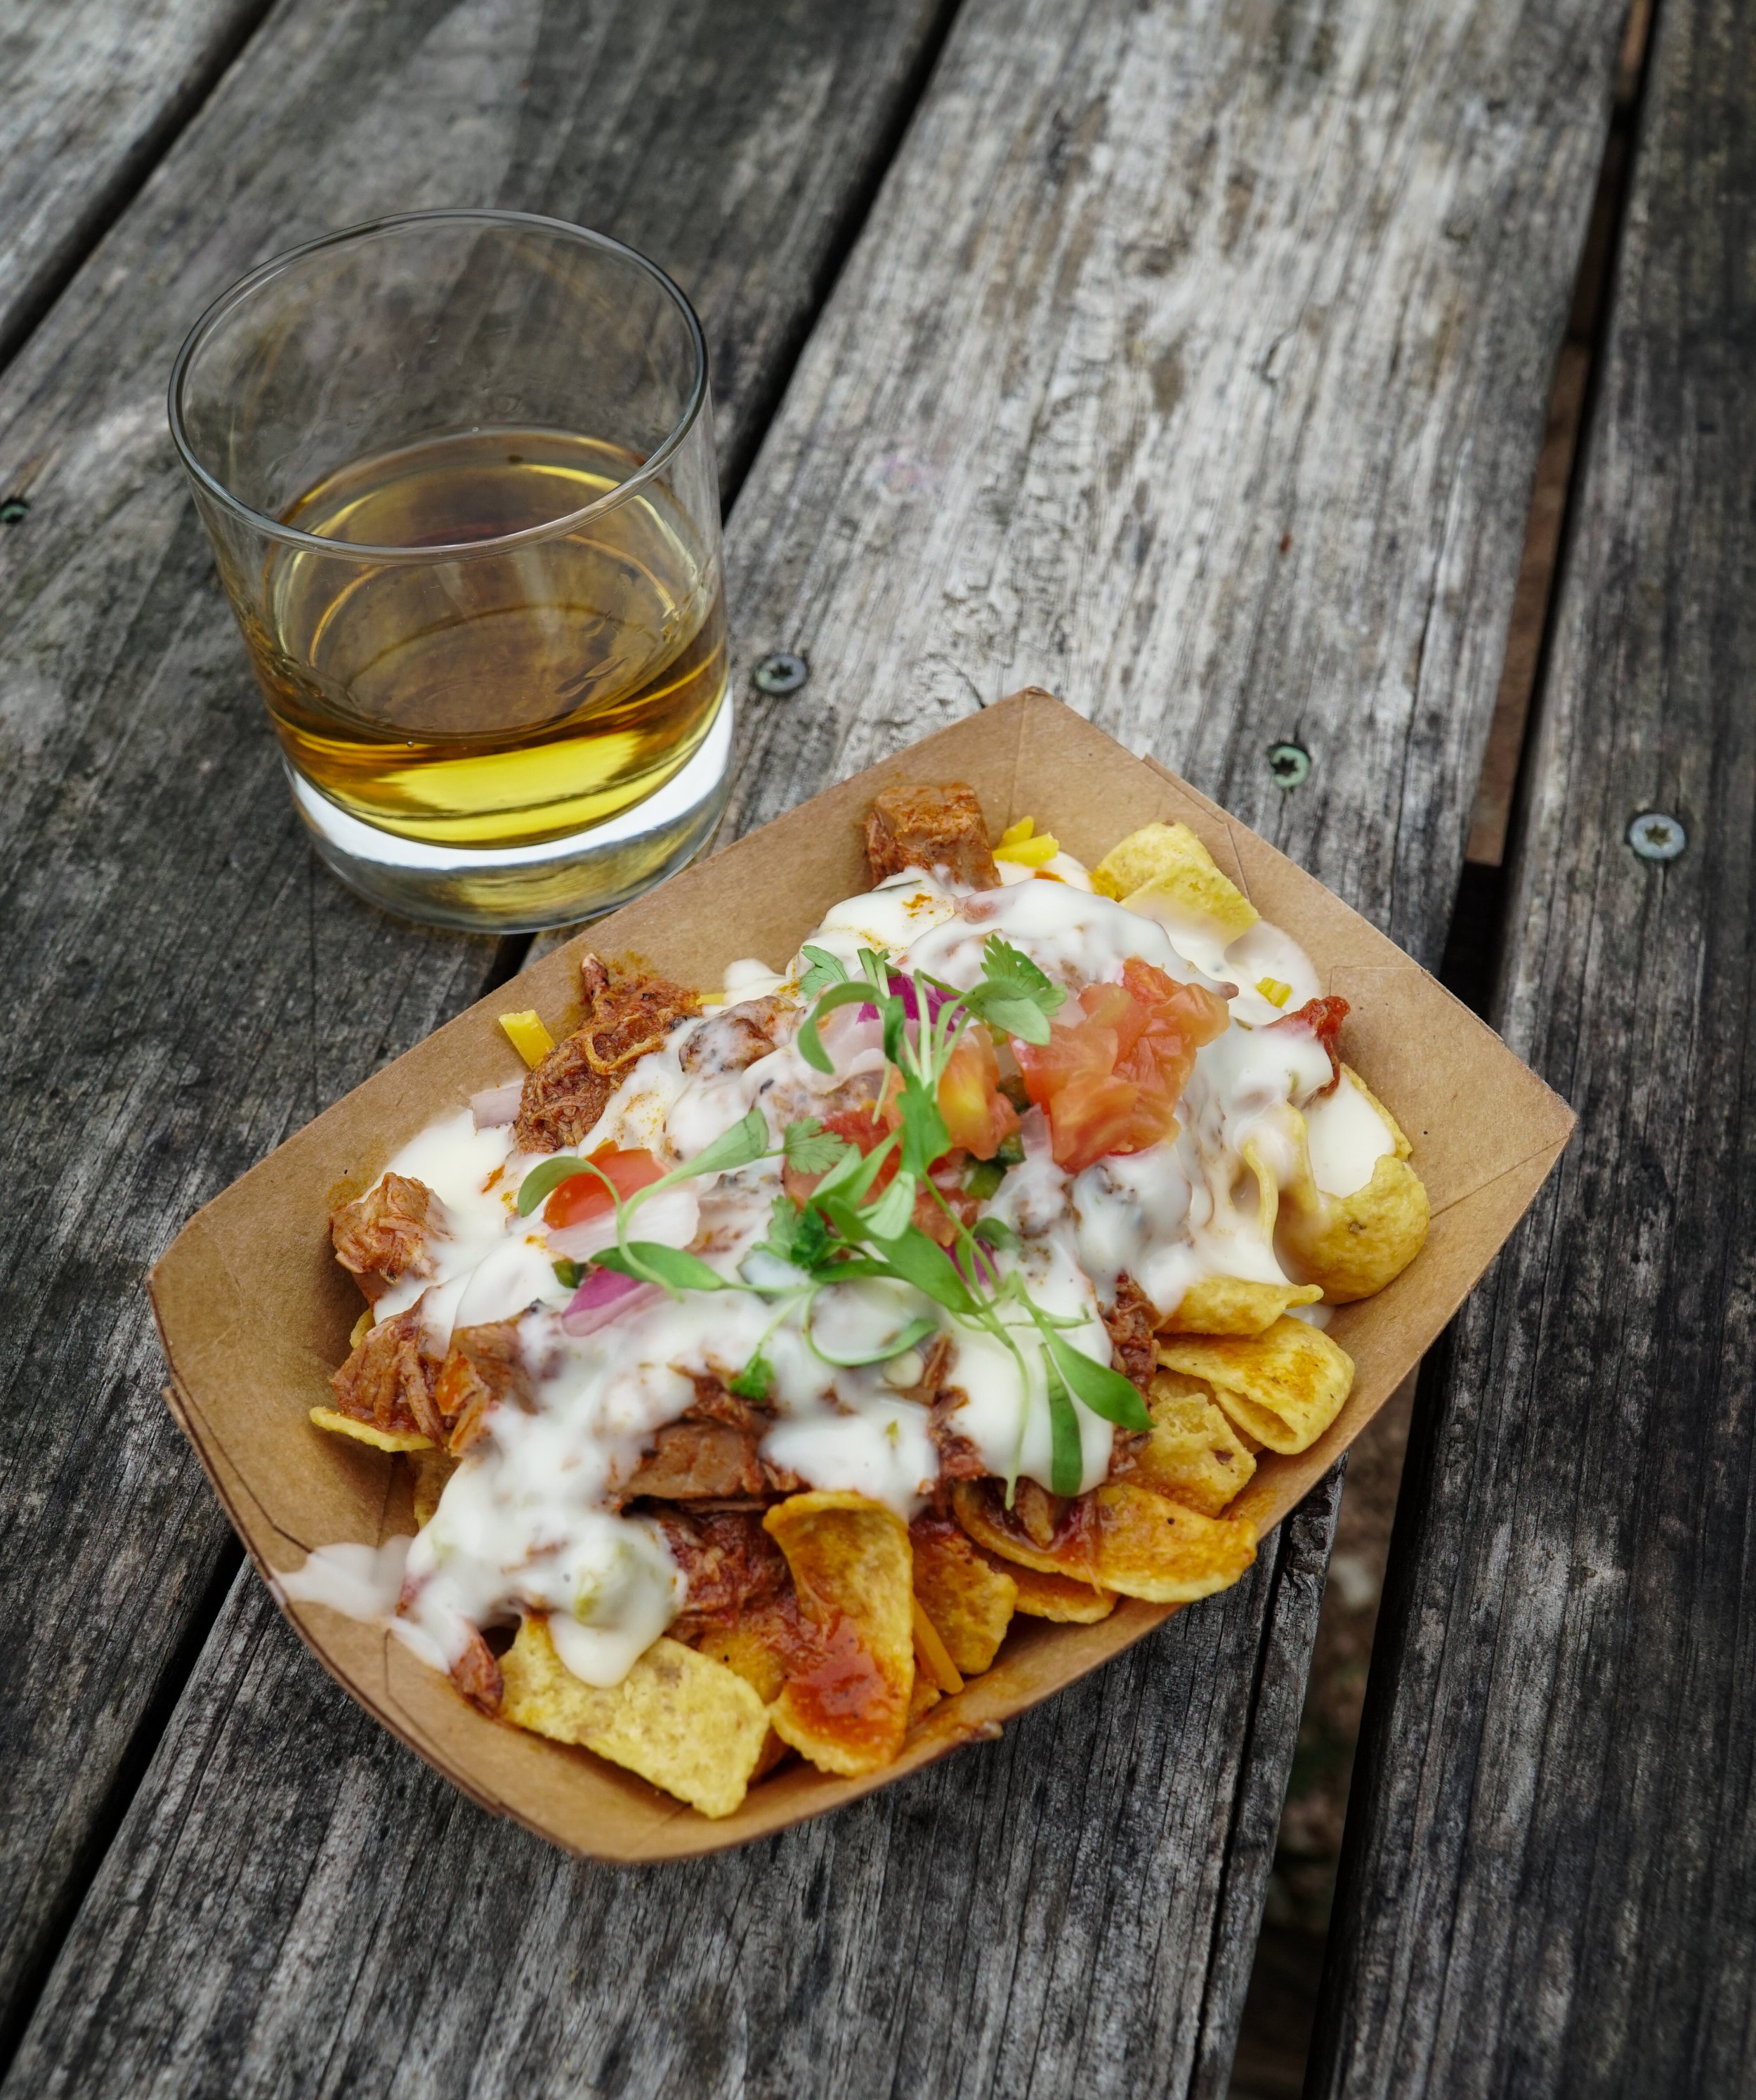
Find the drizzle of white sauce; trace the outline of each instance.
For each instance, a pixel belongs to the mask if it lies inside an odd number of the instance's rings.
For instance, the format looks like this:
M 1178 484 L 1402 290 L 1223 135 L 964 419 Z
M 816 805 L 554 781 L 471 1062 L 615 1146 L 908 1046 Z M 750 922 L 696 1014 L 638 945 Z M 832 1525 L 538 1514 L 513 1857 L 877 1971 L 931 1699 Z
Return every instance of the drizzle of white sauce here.
M 419 1300 L 432 1348 L 458 1326 L 516 1317 L 534 1404 L 499 1405 L 445 1487 L 436 1512 L 395 1569 L 313 1555 L 303 1592 L 371 1618 L 398 1610 L 398 1634 L 443 1666 L 478 1629 L 544 1611 L 566 1666 L 592 1684 L 614 1684 L 683 1605 L 686 1586 L 657 1526 L 612 1507 L 661 1430 L 693 1403 L 695 1378 L 736 1379 L 759 1351 L 771 1373 L 764 1458 L 813 1487 L 858 1491 L 910 1516 L 939 1473 L 928 1410 L 903 1391 L 922 1374 L 920 1348 L 862 1363 L 926 1315 L 950 1331 L 949 1382 L 962 1394 L 948 1418 L 993 1473 L 1052 1482 L 1052 1435 L 1041 1341 L 1024 1306 L 1003 1302 L 1001 1335 L 944 1313 L 907 1286 L 840 1286 L 812 1298 L 805 1279 L 756 1249 L 782 1186 L 776 1158 L 696 1181 L 642 1204 L 634 1234 L 693 1250 L 732 1287 L 640 1302 L 587 1337 L 566 1332 L 554 1257 L 585 1260 L 614 1241 L 613 1220 L 555 1229 L 515 1215 L 516 1189 L 533 1161 L 513 1156 L 509 1127 L 476 1131 L 468 1113 L 434 1123 L 391 1163 L 432 1187 L 444 1210 L 436 1283 L 408 1280 L 377 1303 L 378 1317 Z M 1229 996 L 1234 1026 L 1196 1054 L 1173 1140 L 1070 1176 L 1055 1165 L 1041 1113 L 1023 1117 L 1023 1156 L 986 1207 L 1020 1242 L 994 1257 L 998 1274 L 1022 1273 L 1030 1304 L 1076 1323 L 1059 1330 L 1073 1348 L 1107 1365 L 1112 1356 L 1101 1311 L 1126 1273 L 1164 1313 L 1204 1274 L 1286 1281 L 1274 1253 L 1273 1211 L 1248 1161 L 1281 1186 L 1304 1170 L 1305 1108 L 1319 1186 L 1344 1180 L 1390 1140 L 1362 1098 L 1312 1100 L 1331 1076 L 1327 1054 L 1309 1030 L 1268 1027 L 1280 1012 L 1254 989 L 1262 976 L 1290 985 L 1289 1008 L 1316 993 L 1316 975 L 1295 942 L 1261 924 L 1226 949 L 1217 929 L 1157 924 L 1094 893 L 1079 863 L 1059 855 L 1044 880 L 1002 865 L 1002 887 L 975 893 L 913 871 L 833 907 L 807 942 L 854 970 L 865 946 L 959 986 L 979 978 L 985 942 L 998 933 L 1070 991 L 1118 977 L 1131 955 Z M 796 1049 L 801 955 L 784 975 L 753 958 L 727 969 L 727 999 L 781 995 L 777 1048 L 741 1071 L 684 1069 L 684 1046 L 710 1020 L 684 1022 L 630 1071 L 579 1149 L 648 1148 L 667 1166 L 693 1157 L 757 1106 L 776 1136 L 849 1079 L 883 1066 L 878 1028 L 850 1005 L 823 1026 L 832 1074 L 808 1067 Z M 1112 1426 L 1073 1397 L 1085 1489 L 1107 1476 Z
M 376 1547 L 350 1541 L 319 1547 L 309 1553 L 301 1568 L 274 1577 L 274 1587 L 283 1599 L 322 1604 L 347 1617 L 366 1621 L 388 1621 L 394 1612 L 403 1582 L 411 1538 L 405 1535 L 389 1538 Z
M 1394 1137 L 1382 1118 L 1345 1071 L 1332 1094 L 1311 1102 L 1305 1111 L 1312 1175 L 1320 1191 L 1341 1198 L 1353 1194 L 1371 1182 L 1378 1158 L 1395 1152 Z

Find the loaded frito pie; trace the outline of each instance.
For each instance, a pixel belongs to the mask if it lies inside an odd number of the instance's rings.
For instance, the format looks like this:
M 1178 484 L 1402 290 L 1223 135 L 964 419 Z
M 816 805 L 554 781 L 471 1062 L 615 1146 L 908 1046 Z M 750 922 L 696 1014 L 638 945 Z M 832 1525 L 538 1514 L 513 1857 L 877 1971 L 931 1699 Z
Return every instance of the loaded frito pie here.
M 409 1458 L 417 1533 L 382 1548 L 325 1547 L 284 1589 L 385 1623 L 483 1712 L 614 1761 L 712 1816 L 790 1755 L 842 1776 L 886 1766 L 922 1714 L 992 1664 L 1015 1615 L 1089 1623 L 1126 1597 L 1183 1603 L 1229 1586 L 1254 1558 L 1254 1527 L 1230 1511 L 1262 1452 L 1301 1452 L 1336 1416 L 1353 1365 L 1323 1328 L 1329 1307 L 1382 1289 L 1420 1250 L 1428 1206 L 1402 1132 L 1336 1047 L 1345 1014 L 1290 935 L 1264 921 L 1186 826 L 1148 825 L 1087 870 L 1026 819 L 992 840 L 973 792 L 954 783 L 881 794 L 865 826 L 872 888 L 835 906 L 790 960 L 736 962 L 712 992 L 585 956 L 581 1024 L 557 1043 L 535 1012 L 503 1017 L 529 1071 L 421 1131 L 332 1221 L 333 1249 L 368 1301 L 317 1427 Z

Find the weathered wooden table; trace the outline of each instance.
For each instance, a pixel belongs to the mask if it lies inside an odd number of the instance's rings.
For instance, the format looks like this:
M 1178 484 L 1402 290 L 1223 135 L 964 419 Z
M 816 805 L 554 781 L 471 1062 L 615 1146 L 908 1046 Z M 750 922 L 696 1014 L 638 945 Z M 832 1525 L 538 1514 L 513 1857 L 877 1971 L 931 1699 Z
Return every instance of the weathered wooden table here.
M 741 712 L 733 830 L 1018 684 L 1043 683 L 1229 804 L 1430 964 L 1443 949 L 1494 698 L 1545 409 L 1608 124 L 1623 0 L 11 0 L 0 29 L 0 901 L 7 957 L 0 1226 L 9 1353 L 0 1568 L 11 1666 L 1 1719 L 0 2015 L 8 2093 L 1222 2093 L 1304 1687 L 1337 1482 L 1283 1529 L 1251 1576 L 1010 1732 L 830 1820 L 698 1866 L 623 1874 L 582 1866 L 479 1813 L 350 1706 L 279 1621 L 165 1413 L 140 1277 L 184 1216 L 301 1122 L 517 967 L 522 946 L 414 931 L 354 904 L 310 858 L 165 430 L 162 390 L 177 342 L 210 294 L 268 252 L 395 207 L 502 203 L 600 225 L 658 256 L 697 299 L 713 351 Z M 1751 1193 L 1756 1099 L 1749 1082 L 1756 189 L 1751 26 L 1733 0 L 1664 0 L 1621 272 L 1524 795 L 1501 1010 L 1512 1039 L 1583 1111 L 1582 1138 L 1424 1393 L 1314 2077 L 1335 2093 L 1727 2092 L 1756 2079 Z M 1681 860 L 1637 859 L 1623 831 L 1648 805 L 1687 824 Z M 803 691 L 765 700 L 749 671 L 777 647 L 809 660 Z M 1291 739 L 1313 762 L 1289 792 L 1267 754 Z

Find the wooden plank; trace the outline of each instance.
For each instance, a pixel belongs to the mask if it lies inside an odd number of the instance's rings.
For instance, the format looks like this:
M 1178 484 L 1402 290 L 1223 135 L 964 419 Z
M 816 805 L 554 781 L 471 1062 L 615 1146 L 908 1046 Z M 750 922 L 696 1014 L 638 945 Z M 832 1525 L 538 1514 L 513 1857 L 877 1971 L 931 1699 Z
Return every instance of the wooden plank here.
M 1752 1193 L 1756 1189 L 1752 832 L 1756 810 L 1756 400 L 1749 385 L 1756 245 L 1756 21 L 1733 0 L 1674 0 L 1661 7 L 1615 293 L 1525 801 L 1499 1008 L 1507 1036 L 1580 1111 L 1577 1140 L 1487 1290 L 1468 1308 L 1412 1447 L 1367 1718 L 1312 2090 L 1331 2094 L 1728 2094 L 1756 2090 L 1756 1679 L 1750 1670 L 1756 1593 Z M 1682 820 L 1688 849 L 1668 864 L 1637 858 L 1626 839 L 1631 818 L 1653 809 Z
M 78 1921 L 7 2087 L 7 2094 L 122 2092 L 138 2096 L 356 2090 L 396 2094 L 584 2092 L 638 2095 L 976 2093 L 1150 2089 L 1199 2046 L 1202 2004 L 1186 1965 L 1230 1884 L 1221 1830 L 1193 1824 L 1175 1776 L 1188 1732 L 1248 1730 L 1254 1663 L 1251 1616 L 1198 1607 L 1008 1733 L 837 1815 L 734 1854 L 640 1873 L 582 1867 L 514 1827 L 491 1820 L 409 1756 L 328 1683 L 246 1570 L 203 1657 L 200 1696 L 186 1700 Z M 1259 1603 L 1278 1584 L 1296 1637 L 1261 1702 L 1277 1727 L 1296 1718 L 1340 1476 L 1291 1521 L 1245 1586 Z M 1272 1848 L 1273 1811 L 1247 1837 Z M 1224 2092 L 1223 2055 L 1206 2089 Z
M 697 290 L 719 366 L 720 435 L 730 461 L 746 457 L 909 97 L 935 29 L 935 0 L 839 11 L 698 0 L 427 0 L 386 11 L 366 0 L 293 0 L 279 10 L 24 351 L 0 393 L 0 481 L 31 496 L 29 519 L 0 536 L 0 911 L 7 929 L 10 1026 L 0 1054 L 1 1284 L 16 1347 L 0 1476 L 0 1619 L 30 1627 L 0 1718 L 9 1824 L 0 1869 L 0 2008 L 20 2006 L 151 1745 L 156 1688 L 181 1681 L 183 1635 L 212 1616 L 205 1594 L 229 1547 L 226 1525 L 158 1398 L 162 1374 L 139 1279 L 187 1215 L 286 1133 L 483 990 L 497 964 L 495 943 L 417 933 L 354 903 L 310 860 L 164 428 L 163 388 L 178 339 L 210 295 L 259 257 L 319 231 L 400 205 L 499 201 L 600 223 L 656 253 Z
M 747 824 L 917 734 L 1024 683 L 1042 684 L 1217 796 L 1431 965 L 1441 955 L 1498 677 L 1547 400 L 1607 124 L 1622 0 L 1493 0 L 1081 8 L 1036 4 L 967 14 L 880 205 L 883 237 L 863 241 L 809 349 L 737 523 L 734 598 L 746 653 L 793 647 L 814 666 L 802 695 L 746 716 L 738 810 Z M 1292 794 L 1278 786 L 1268 752 L 1284 739 L 1309 752 L 1311 779 Z
M 1498 670 L 1529 488 L 1607 110 L 1617 29 L 1613 0 L 1271 7 L 970 0 L 734 515 L 730 547 L 741 660 L 803 646 L 814 669 L 798 699 L 751 708 L 741 748 L 740 822 L 750 823 L 869 756 L 1032 677 L 1055 685 L 1137 742 L 1182 764 L 1430 960 L 1439 951 Z M 476 1816 L 328 1702 L 338 1735 L 262 1733 L 213 1780 L 209 1748 L 246 1683 L 284 1715 L 308 1696 L 275 1688 L 293 1651 L 242 1598 L 205 1658 L 45 2000 L 23 2062 L 43 2083 L 59 2063 L 151 2074 L 151 2036 L 235 2093 L 274 2089 L 296 2037 L 324 2037 L 326 2082 L 424 2092 L 583 2085 L 651 2093 L 683 2064 L 706 2089 L 1068 2093 L 1222 2091 L 1271 1829 L 1290 1761 L 1311 1614 L 1270 1567 L 1015 1732 L 834 1820 L 732 1861 L 619 1880 L 568 1866 Z M 1310 783 L 1284 798 L 1265 766 L 1267 743 L 1291 734 L 1316 756 Z M 283 1841 L 253 1851 L 264 1818 Z
M 0 18 L 0 363 L 11 355 L 125 198 L 137 187 L 266 11 L 266 0 L 84 0 L 74 7 L 19 1 Z

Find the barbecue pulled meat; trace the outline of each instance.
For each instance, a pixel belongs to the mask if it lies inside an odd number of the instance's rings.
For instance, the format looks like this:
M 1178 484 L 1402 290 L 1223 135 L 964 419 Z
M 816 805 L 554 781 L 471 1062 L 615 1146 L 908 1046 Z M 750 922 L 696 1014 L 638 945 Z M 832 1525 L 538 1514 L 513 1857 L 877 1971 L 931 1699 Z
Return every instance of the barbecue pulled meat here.
M 330 1381 L 337 1412 L 389 1432 L 417 1432 L 440 1443 L 445 1436 L 433 1393 L 441 1368 L 437 1360 L 422 1353 L 419 1308 L 412 1308 L 371 1328 Z
M 500 1400 L 529 1405 L 531 1388 L 517 1348 L 516 1321 L 504 1321 L 456 1330 L 443 1361 L 423 1351 L 420 1308 L 416 1306 L 371 1328 L 331 1380 L 337 1411 L 389 1432 L 417 1432 L 457 1456 L 481 1435 L 486 1410 Z
M 431 1189 L 418 1179 L 389 1172 L 367 1193 L 335 1210 L 331 1217 L 331 1233 L 337 1260 L 355 1276 L 367 1299 L 374 1301 L 405 1273 L 425 1280 L 437 1273 L 431 1242 L 442 1233 L 442 1213 Z
M 690 1034 L 680 1054 L 680 1068 L 692 1078 L 709 1079 L 736 1075 L 774 1050 L 777 1026 L 790 1004 L 772 995 L 728 1007 Z
M 700 1013 L 698 995 L 664 979 L 639 971 L 612 972 L 597 956 L 587 955 L 580 964 L 587 1016 L 581 1026 L 557 1046 L 525 1079 L 513 1139 L 520 1151 L 547 1153 L 583 1141 L 600 1119 L 611 1095 L 640 1057 L 662 1046 L 676 1022 Z
M 760 1440 L 771 1424 L 769 1415 L 732 1394 L 720 1380 L 702 1374 L 694 1379 L 697 1398 L 680 1419 L 659 1430 L 637 1469 L 618 1491 L 620 1501 L 645 1496 L 669 1502 L 719 1502 L 769 1498 L 797 1490 L 803 1484 L 795 1474 L 764 1462 L 759 1453 Z
M 909 786 L 883 791 L 875 797 L 865 825 L 865 846 L 872 882 L 875 885 L 910 868 L 946 871 L 953 880 L 981 889 L 999 887 L 1000 879 L 988 829 L 975 791 L 966 784 L 953 783 L 938 787 Z
M 1151 1300 L 1125 1272 L 1119 1277 L 1114 1303 L 1103 1314 L 1118 1367 L 1143 1395 L 1147 1394 L 1156 1369 L 1156 1330 L 1160 1317 Z
M 483 1432 L 486 1412 L 496 1403 L 508 1400 L 528 1409 L 532 1399 L 530 1381 L 519 1351 L 516 1320 L 504 1320 L 455 1330 L 437 1384 L 435 1401 L 446 1432 L 444 1440 L 453 1456 L 460 1456 Z
M 687 1644 L 713 1628 L 730 1626 L 776 1599 L 791 1586 L 786 1564 L 778 1547 L 764 1529 L 760 1510 L 698 1512 L 656 1502 L 641 1511 L 657 1523 L 673 1556 L 688 1580 L 684 1610 L 668 1630 L 671 1637 Z

